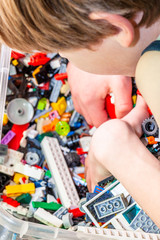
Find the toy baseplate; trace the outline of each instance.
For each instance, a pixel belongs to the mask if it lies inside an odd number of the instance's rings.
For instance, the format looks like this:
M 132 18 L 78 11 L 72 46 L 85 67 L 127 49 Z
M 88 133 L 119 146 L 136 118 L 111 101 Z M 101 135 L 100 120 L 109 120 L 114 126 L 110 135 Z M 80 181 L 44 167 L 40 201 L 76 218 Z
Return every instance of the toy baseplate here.
M 58 192 L 63 206 L 67 208 L 68 208 L 72 205 L 73 206 L 78 206 L 78 203 L 80 200 L 76 189 L 71 176 L 67 165 L 63 155 L 60 148 L 58 141 L 56 138 L 46 137 L 42 140 L 41 144 L 42 150 L 46 159 L 53 178 L 57 187 Z
M 95 239 L 104 239 L 108 240 L 112 239 L 117 240 L 153 240 L 160 240 L 160 234 L 149 234 L 144 232 L 132 231 L 126 231 L 120 230 L 108 229 L 100 228 L 88 227 L 78 226 L 78 231 L 88 234 L 88 239 L 92 239 L 90 237 L 94 235 L 94 236 L 97 235 L 97 238 Z

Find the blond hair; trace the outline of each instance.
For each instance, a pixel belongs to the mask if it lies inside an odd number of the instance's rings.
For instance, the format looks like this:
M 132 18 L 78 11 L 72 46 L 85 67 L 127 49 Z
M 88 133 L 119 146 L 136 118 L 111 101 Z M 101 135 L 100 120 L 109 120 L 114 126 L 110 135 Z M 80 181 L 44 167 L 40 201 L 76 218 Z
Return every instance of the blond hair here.
M 21 51 L 28 52 L 35 50 L 50 52 L 69 49 L 82 48 L 88 48 L 91 44 L 98 43 L 103 38 L 114 34 L 118 31 L 115 27 L 103 20 L 91 20 L 89 16 L 90 13 L 96 11 L 106 11 L 112 13 L 119 14 L 131 20 L 137 12 L 142 11 L 144 12 L 140 25 L 144 24 L 148 27 L 159 18 L 160 12 L 160 0 L 85 0 L 0 0 L 0 35 L 1 41 L 5 42 L 10 47 Z

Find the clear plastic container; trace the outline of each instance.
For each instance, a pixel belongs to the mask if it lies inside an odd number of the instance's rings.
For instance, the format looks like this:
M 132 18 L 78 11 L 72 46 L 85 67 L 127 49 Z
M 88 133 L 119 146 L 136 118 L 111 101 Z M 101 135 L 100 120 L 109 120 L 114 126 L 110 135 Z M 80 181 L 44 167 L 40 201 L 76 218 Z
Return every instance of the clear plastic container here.
M 14 217 L 2 208 L 0 206 L 0 240 L 21 240 L 19 239 L 28 240 L 38 240 L 36 239 L 45 240 L 50 240 L 54 239 L 61 240 L 81 240 L 98 240 L 102 239 L 107 240 L 131 240 L 135 239 L 140 240 L 160 240 L 160 235 L 153 234 L 149 234 L 142 232 L 138 232 L 117 230 L 113 230 L 101 228 L 89 227 L 78 227 L 75 231 L 71 230 L 66 230 L 58 228 L 50 227 L 45 225 L 39 224 L 23 221 Z M 9 47 L 2 45 L 1 49 L 0 68 L 0 137 L 1 139 L 4 110 L 8 80 L 10 62 L 10 57 L 11 51 Z
M 3 122 L 3 118 L 5 106 L 6 95 L 8 82 L 8 78 L 10 66 L 10 62 L 11 50 L 10 48 L 3 44 L 2 44 L 1 48 L 0 65 L 0 139 L 1 141 L 2 130 Z
M 22 239 L 27 240 L 38 240 L 36 239 L 45 240 L 51 240 L 55 239 L 60 240 L 97 240 L 112 240 L 110 239 L 117 240 L 131 240 L 135 239 L 140 240 L 160 240 L 160 235 L 152 234 L 148 234 L 143 232 L 139 232 L 116 230 L 112 230 L 100 228 L 88 227 L 78 227 L 77 231 L 67 230 L 47 226 L 35 223 L 28 222 L 20 220 L 14 217 L 0 207 L 0 240 L 18 240 Z

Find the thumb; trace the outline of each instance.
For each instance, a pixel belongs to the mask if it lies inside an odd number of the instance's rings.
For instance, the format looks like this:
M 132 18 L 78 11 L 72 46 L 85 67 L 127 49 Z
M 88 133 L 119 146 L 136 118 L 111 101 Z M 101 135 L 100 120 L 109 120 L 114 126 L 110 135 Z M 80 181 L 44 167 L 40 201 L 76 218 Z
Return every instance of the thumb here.
M 149 114 L 147 109 L 147 105 L 143 98 L 144 97 L 142 97 L 138 95 L 137 98 L 137 100 L 135 108 L 131 109 L 133 110 L 129 112 L 130 113 L 126 115 L 123 119 L 125 121 L 129 123 L 135 131 L 139 138 L 142 134 L 142 130 L 141 125 L 144 120 L 149 117 Z

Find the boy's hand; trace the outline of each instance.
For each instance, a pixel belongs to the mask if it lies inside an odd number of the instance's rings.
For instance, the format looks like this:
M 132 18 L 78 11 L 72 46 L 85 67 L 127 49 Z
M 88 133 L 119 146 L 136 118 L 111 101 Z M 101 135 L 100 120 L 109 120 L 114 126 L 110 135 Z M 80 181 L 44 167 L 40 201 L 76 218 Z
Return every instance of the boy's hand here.
M 142 129 L 141 125 L 144 120 L 149 117 L 148 108 L 146 103 L 143 97 L 139 95 L 137 95 L 136 107 L 131 110 L 126 116 L 122 118 L 122 120 L 128 123 L 133 129 L 139 138 L 142 134 Z
M 106 178 L 111 176 L 112 174 L 96 159 L 92 150 L 91 150 L 88 156 L 85 160 L 85 176 L 87 184 L 87 189 L 88 187 L 89 192 L 93 192 L 95 187 L 99 181 L 104 180 Z
M 97 75 L 85 72 L 77 68 L 70 63 L 69 62 L 67 69 L 68 75 L 68 79 L 72 94 L 74 105 L 76 110 L 85 117 L 86 121 L 91 125 L 98 127 L 104 122 L 108 120 L 107 110 L 105 104 L 106 95 L 112 92 L 114 94 L 115 102 L 115 106 L 116 114 L 117 118 L 121 118 L 125 116 L 132 108 L 132 104 L 131 93 L 132 89 L 131 78 L 123 76 Z
M 86 157 L 85 170 L 87 185 L 89 191 L 93 192 L 95 185 L 100 181 L 110 176 L 111 175 L 106 166 L 105 163 L 109 159 L 117 159 L 118 160 L 120 155 L 125 156 L 124 151 L 126 152 L 126 146 L 121 146 L 118 142 L 117 135 L 120 140 L 123 132 L 124 136 L 125 134 L 122 128 L 118 128 L 118 133 L 116 129 L 118 122 L 125 122 L 132 130 L 130 134 L 134 135 L 136 134 L 139 138 L 142 134 L 141 124 L 143 120 L 149 117 L 149 114 L 147 110 L 147 106 L 144 100 L 140 95 L 137 99 L 136 107 L 131 110 L 123 119 L 119 120 L 111 120 L 105 123 L 98 128 L 95 133 L 92 140 L 89 153 L 87 159 Z M 117 139 L 117 141 L 113 141 L 112 139 Z M 130 140 L 129 136 L 127 141 L 131 141 Z

